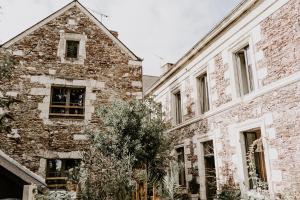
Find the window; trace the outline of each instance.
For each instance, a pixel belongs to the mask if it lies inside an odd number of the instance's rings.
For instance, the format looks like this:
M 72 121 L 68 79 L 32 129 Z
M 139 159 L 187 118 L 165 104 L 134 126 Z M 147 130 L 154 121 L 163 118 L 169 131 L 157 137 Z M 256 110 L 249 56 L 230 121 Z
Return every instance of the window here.
M 67 185 L 67 181 L 69 176 L 69 170 L 73 168 L 78 167 L 80 163 L 80 160 L 78 159 L 49 159 L 48 161 L 47 159 L 46 178 L 46 182 L 49 189 L 66 189 Z
M 174 99 L 175 113 L 175 120 L 176 124 L 180 124 L 182 121 L 182 116 L 181 101 L 181 95 L 180 91 L 177 92 L 172 95 L 174 95 Z
M 250 57 L 250 52 L 249 45 L 247 45 L 247 46 L 235 53 L 237 68 L 238 77 L 240 94 L 243 95 L 245 95 L 253 91 L 253 80 L 252 65 Z
M 66 43 L 66 54 L 65 54 L 67 58 L 71 58 L 75 59 L 78 58 L 79 46 L 79 41 L 67 40 Z
M 204 158 L 205 176 L 206 197 L 207 200 L 211 200 L 215 199 L 217 189 L 216 174 L 215 164 L 214 149 L 213 141 L 212 140 L 203 143 Z
M 209 97 L 208 90 L 207 77 L 207 73 L 205 73 L 203 74 L 197 78 L 197 86 L 198 90 L 199 104 L 200 113 L 202 114 L 208 111 L 209 109 Z
M 253 130 L 251 131 L 247 131 L 243 132 L 245 144 L 245 149 L 247 153 L 248 153 L 251 146 L 252 145 L 254 144 L 254 156 L 256 172 L 258 179 L 259 177 L 261 181 L 266 182 L 267 182 L 267 178 L 266 169 L 264 158 L 264 152 L 262 143 L 261 138 L 261 131 L 259 130 Z M 249 185 L 251 190 L 253 187 L 253 185 L 252 180 L 249 180 Z
M 182 186 L 186 186 L 185 168 L 185 160 L 184 151 L 184 147 L 181 147 L 176 149 L 177 155 L 177 161 L 179 168 L 178 175 L 179 185 Z
M 61 117 L 76 118 L 83 119 L 84 117 L 84 110 L 85 92 L 85 88 L 62 87 L 54 86 L 53 86 L 51 90 L 51 95 L 50 112 L 49 116 L 53 118 L 56 117 Z

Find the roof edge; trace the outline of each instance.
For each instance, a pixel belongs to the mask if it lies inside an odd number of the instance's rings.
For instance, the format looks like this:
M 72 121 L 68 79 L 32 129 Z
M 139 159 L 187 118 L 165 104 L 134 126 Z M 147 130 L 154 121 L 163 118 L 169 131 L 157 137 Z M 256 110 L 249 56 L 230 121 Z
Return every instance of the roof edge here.
M 61 8 L 53 13 L 49 15 L 23 31 L 18 34 L 5 42 L 4 43 L 0 45 L 1 48 L 7 48 L 16 42 L 22 38 L 20 37 L 24 37 L 29 34 L 33 32 L 39 28 L 60 15 L 66 10 L 74 6 L 76 2 L 75 1 L 71 1 L 71 2 Z
M 230 14 L 225 17 L 215 26 L 198 42 L 174 64 L 174 67 L 167 73 L 160 78 L 160 80 L 155 83 L 150 89 L 145 92 L 145 96 L 151 95 L 151 93 L 172 75 L 195 54 L 204 47 L 211 41 L 219 34 L 228 27 L 231 23 L 237 19 L 242 16 L 242 14 L 246 11 L 258 1 L 259 0 L 244 0 L 238 4 L 230 13 Z
M 111 31 L 97 19 L 89 10 L 78 1 L 76 0 L 77 1 L 72 0 L 72 1 L 58 10 L 41 20 L 10 39 L 2 44 L 0 44 L 0 48 L 7 48 L 13 44 L 21 39 L 21 38 L 26 36 L 33 32 L 50 21 L 54 19 L 62 14 L 67 10 L 75 6 L 76 6 L 84 13 L 97 25 L 117 44 L 133 59 L 139 61 L 144 61 L 132 52 L 129 48 L 110 32 Z
M 6 154 L 1 150 L 0 151 L 0 164 L 9 171 L 17 176 L 26 182 L 29 182 L 34 183 L 40 186 L 41 185 L 46 186 L 45 179 L 31 171 Z M 20 176 L 15 173 L 13 169 L 13 167 L 17 169 L 19 171 L 23 173 L 24 174 Z M 7 165 L 10 165 L 10 167 L 7 167 Z

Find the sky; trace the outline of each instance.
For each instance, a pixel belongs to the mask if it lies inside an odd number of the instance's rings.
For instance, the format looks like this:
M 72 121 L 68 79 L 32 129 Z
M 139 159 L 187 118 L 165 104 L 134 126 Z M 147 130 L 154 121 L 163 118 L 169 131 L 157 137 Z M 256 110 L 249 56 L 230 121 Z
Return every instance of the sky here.
M 233 8 L 241 1 L 239 0 L 80 0 L 80 2 L 96 16 L 101 21 L 101 13 L 109 17 L 102 17 L 102 22 L 106 27 L 119 33 L 119 39 L 139 57 L 144 59 L 143 64 L 143 73 L 149 75 L 160 75 L 160 66 L 166 63 L 174 63 L 186 53 L 190 49 L 223 18 L 230 13 Z M 72 0 L 0 0 L 0 42 L 1 44 L 59 9 Z

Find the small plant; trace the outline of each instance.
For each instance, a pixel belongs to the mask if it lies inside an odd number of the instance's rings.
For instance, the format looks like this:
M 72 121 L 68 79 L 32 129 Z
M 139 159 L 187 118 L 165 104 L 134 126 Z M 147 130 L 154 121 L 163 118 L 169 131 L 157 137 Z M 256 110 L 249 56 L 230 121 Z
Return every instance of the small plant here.
M 218 193 L 217 198 L 219 200 L 240 200 L 241 198 L 241 192 L 238 186 L 230 184 L 225 184 L 227 185 L 223 185 Z
M 189 190 L 191 194 L 199 194 L 200 186 L 200 185 L 197 181 L 196 177 L 194 175 L 192 179 L 189 183 Z
M 178 174 L 180 169 L 180 167 L 177 162 L 173 161 L 171 161 L 169 168 L 167 171 L 167 175 L 164 178 L 164 180 L 162 186 L 162 196 L 167 200 L 181 200 L 188 199 L 185 189 L 179 185 L 179 178 Z
M 249 200 L 267 200 L 271 199 L 270 196 L 267 183 L 262 181 L 258 176 L 256 170 L 255 156 L 254 156 L 256 148 L 259 146 L 262 146 L 262 138 L 260 138 L 256 140 L 250 145 L 249 150 L 247 153 L 247 159 L 249 175 L 249 179 L 253 187 L 247 194 Z

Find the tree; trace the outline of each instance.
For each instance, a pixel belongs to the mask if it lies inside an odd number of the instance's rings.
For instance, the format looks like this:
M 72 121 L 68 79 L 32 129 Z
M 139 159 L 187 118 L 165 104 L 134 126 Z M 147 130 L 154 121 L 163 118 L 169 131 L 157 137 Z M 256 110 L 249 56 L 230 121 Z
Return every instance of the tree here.
M 9 111 L 9 109 L 10 105 L 16 102 L 20 102 L 17 99 L 9 97 L 4 97 L 1 90 L 0 91 L 0 131 L 4 131 L 9 132 L 10 130 L 10 125 L 9 121 L 13 119 L 12 115 Z M 12 57 L 9 52 L 5 51 L 1 54 L 0 55 L 0 80 L 4 80 L 9 78 L 11 70 L 14 64 L 13 58 Z
M 132 197 L 133 188 L 140 191 L 139 187 L 141 183 L 145 194 L 136 194 L 136 198 L 145 198 L 147 195 L 147 188 L 149 184 L 152 185 L 161 182 L 166 174 L 165 170 L 168 162 L 170 143 L 169 139 L 165 134 L 166 124 L 163 120 L 163 116 L 160 105 L 156 103 L 151 99 L 147 99 L 143 101 L 132 101 L 128 102 L 122 101 L 116 101 L 109 105 L 100 108 L 99 113 L 104 126 L 99 127 L 100 133 L 90 133 L 91 148 L 85 153 L 83 161 L 84 169 L 86 176 L 83 186 L 83 192 L 88 200 L 94 194 L 98 194 L 98 200 L 100 193 L 110 197 L 102 197 L 99 199 L 128 199 Z M 117 197 L 116 194 L 123 194 Z

